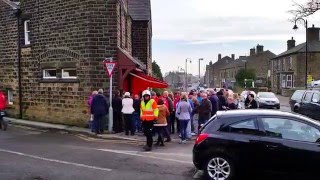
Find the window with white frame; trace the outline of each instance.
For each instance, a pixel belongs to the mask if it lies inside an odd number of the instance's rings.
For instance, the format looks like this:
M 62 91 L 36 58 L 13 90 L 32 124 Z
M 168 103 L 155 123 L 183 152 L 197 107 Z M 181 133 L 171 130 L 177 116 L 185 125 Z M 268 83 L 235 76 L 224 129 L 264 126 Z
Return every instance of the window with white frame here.
M 69 79 L 76 79 L 77 77 L 77 73 L 75 68 L 70 68 L 66 69 L 62 69 L 62 78 Z
M 9 105 L 13 105 L 13 92 L 10 90 L 8 90 L 7 93 L 7 100 Z
M 24 35 L 25 45 L 29 45 L 30 43 L 30 27 L 29 29 L 30 20 L 25 20 L 24 23 Z
M 287 79 L 286 75 L 282 75 L 282 88 L 286 88 L 286 79 Z
M 43 78 L 46 79 L 53 79 L 57 78 L 57 70 L 55 69 L 44 69 L 43 72 Z
M 292 88 L 293 86 L 293 75 L 287 75 L 286 87 L 288 88 Z

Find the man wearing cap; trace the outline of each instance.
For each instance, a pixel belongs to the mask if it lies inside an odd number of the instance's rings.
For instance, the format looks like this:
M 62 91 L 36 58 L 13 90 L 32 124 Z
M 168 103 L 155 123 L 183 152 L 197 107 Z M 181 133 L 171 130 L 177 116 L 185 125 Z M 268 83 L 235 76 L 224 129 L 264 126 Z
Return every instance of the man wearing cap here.
M 153 140 L 152 133 L 154 122 L 157 120 L 159 112 L 157 105 L 157 102 L 153 99 L 151 99 L 151 94 L 149 90 L 145 90 L 142 94 L 143 100 L 141 101 L 141 105 L 140 110 L 141 108 L 140 119 L 142 120 L 142 124 L 144 132 L 144 135 L 146 136 L 146 140 L 147 142 L 145 147 L 144 145 L 144 149 L 147 151 L 151 151 L 152 149 Z

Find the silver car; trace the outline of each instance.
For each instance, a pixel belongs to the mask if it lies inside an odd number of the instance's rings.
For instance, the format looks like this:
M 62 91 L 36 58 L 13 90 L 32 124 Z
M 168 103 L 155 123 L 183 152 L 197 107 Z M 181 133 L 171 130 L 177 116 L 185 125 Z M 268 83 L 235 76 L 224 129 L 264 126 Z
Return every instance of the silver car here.
M 280 102 L 279 100 L 274 93 L 270 92 L 259 92 L 257 95 L 256 99 L 258 104 L 258 107 L 261 108 L 275 108 L 280 109 Z

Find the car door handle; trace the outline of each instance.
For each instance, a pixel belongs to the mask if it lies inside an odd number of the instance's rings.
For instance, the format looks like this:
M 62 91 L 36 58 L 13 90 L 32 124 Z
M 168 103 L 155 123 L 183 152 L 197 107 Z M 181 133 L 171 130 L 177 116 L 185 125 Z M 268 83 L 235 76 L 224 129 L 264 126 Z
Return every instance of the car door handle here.
M 277 145 L 273 145 L 269 144 L 265 146 L 268 148 L 273 149 L 280 147 Z

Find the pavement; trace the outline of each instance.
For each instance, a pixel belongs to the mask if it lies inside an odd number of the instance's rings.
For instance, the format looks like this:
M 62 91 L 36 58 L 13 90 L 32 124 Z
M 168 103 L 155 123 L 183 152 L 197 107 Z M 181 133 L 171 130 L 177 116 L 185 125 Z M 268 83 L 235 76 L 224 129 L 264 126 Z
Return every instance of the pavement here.
M 10 123 L 14 125 L 20 125 L 37 128 L 42 129 L 56 130 L 70 132 L 68 133 L 73 133 L 84 134 L 88 136 L 93 136 L 96 138 L 106 139 L 117 140 L 139 141 L 145 141 L 145 137 L 140 133 L 139 133 L 134 136 L 127 136 L 123 133 L 113 134 L 105 134 L 96 136 L 88 128 L 84 128 L 73 126 L 63 125 L 59 124 L 55 124 L 40 122 L 18 119 L 6 117 L 4 119 Z

